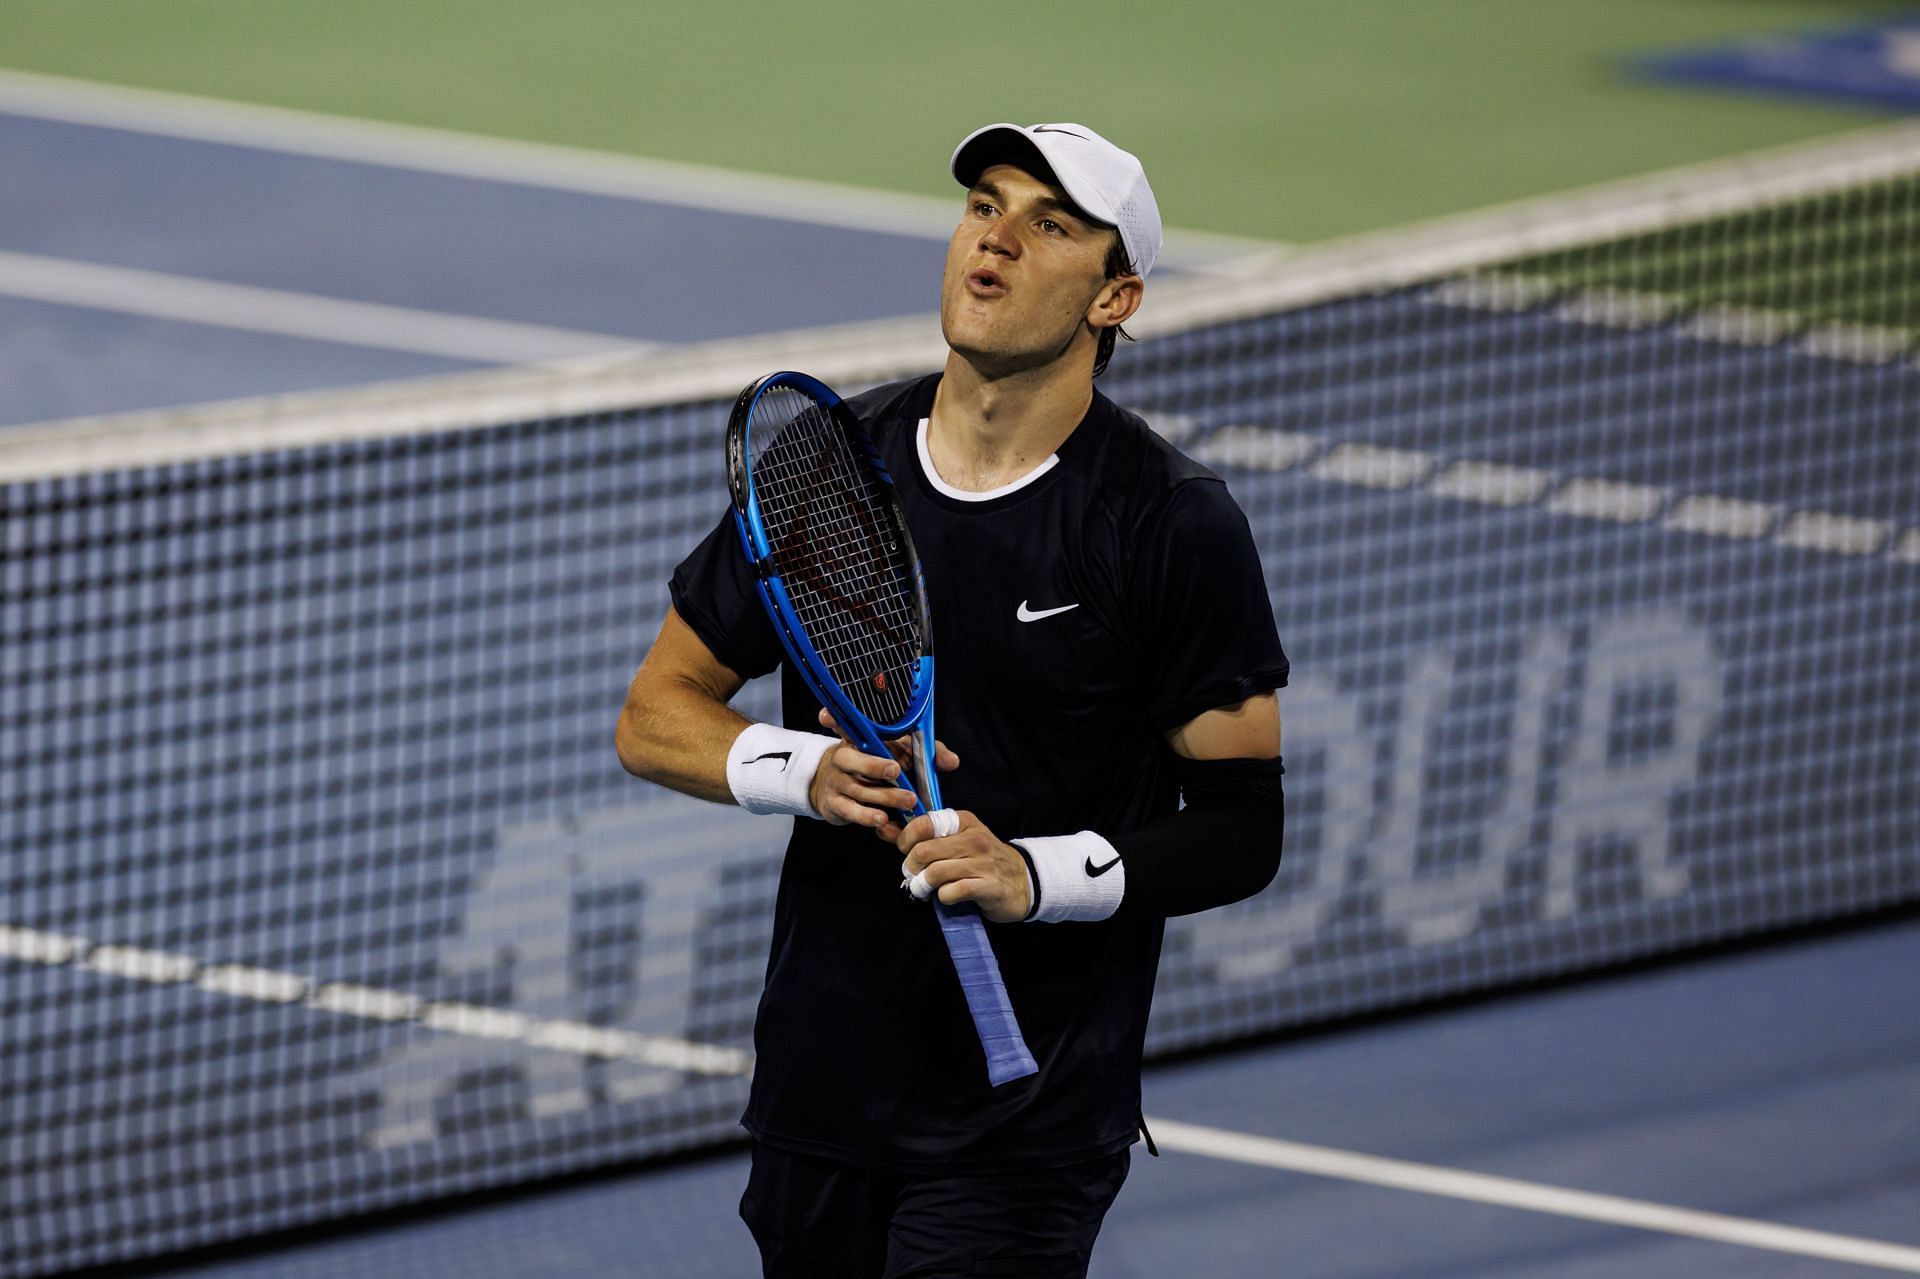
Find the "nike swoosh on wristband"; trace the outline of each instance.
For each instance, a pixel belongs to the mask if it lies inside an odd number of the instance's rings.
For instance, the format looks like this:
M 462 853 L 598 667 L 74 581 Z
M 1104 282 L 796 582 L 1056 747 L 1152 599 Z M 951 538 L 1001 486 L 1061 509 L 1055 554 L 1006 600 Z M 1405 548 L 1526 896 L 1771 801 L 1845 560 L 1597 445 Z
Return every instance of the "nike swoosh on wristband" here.
M 779 759 L 782 763 L 782 772 L 790 764 L 792 752 L 788 751 L 769 752 L 748 760 L 740 761 L 743 766 L 760 762 L 769 759 Z
M 1023 600 L 1017 609 L 1016 614 L 1018 620 L 1022 622 L 1031 622 L 1053 616 L 1079 607 L 1078 603 L 1071 604 L 1050 609 L 1034 611 L 1029 608 L 1027 601 Z
M 1090 857 L 1086 859 L 1085 870 L 1088 877 L 1098 877 L 1110 870 L 1123 859 L 1117 856 L 1106 863 L 1096 867 Z

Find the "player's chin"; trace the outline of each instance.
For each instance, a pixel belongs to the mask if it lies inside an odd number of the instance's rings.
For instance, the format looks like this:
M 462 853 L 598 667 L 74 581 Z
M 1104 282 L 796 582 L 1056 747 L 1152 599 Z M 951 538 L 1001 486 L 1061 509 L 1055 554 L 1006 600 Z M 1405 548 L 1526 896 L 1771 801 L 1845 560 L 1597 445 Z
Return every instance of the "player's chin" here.
M 1000 327 L 977 332 L 961 324 L 946 327 L 945 335 L 948 346 L 983 375 L 993 379 L 1016 375 L 1046 363 L 1050 356 L 1048 349 L 1020 340 Z
M 986 354 L 1003 344 L 1004 339 L 993 317 L 980 314 L 972 308 L 963 305 L 949 308 L 942 313 L 942 334 L 952 349 L 966 355 Z

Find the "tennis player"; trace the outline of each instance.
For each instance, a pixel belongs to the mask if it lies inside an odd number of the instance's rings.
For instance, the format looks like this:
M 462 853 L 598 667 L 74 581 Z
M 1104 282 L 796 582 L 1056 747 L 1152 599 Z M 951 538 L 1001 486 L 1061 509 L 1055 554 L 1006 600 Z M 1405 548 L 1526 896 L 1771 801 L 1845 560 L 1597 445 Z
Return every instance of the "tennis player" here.
M 1078 124 L 996 125 L 968 135 L 950 160 L 967 200 L 947 253 L 939 311 L 950 352 L 942 373 L 877 389 L 852 399 L 895 479 L 924 567 L 937 648 L 938 761 L 958 832 L 936 838 L 931 816 L 900 825 L 899 765 L 849 746 L 795 674 L 784 674 L 784 724 L 749 723 L 727 705 L 746 679 L 773 671 L 783 658 L 727 514 L 672 575 L 672 610 L 631 685 L 616 734 L 627 770 L 689 794 L 793 818 L 755 1034 L 757 1062 L 744 1122 L 755 1142 L 742 1209 L 770 1276 L 1081 1276 L 1141 1130 L 1140 1062 L 1165 918 L 1227 904 L 1261 890 L 1278 869 L 1283 819 L 1277 690 L 1288 675 L 1249 526 L 1222 482 L 1094 389 L 1123 324 L 1136 312 L 1162 240 L 1157 205 L 1138 159 Z M 994 1089 L 927 895 L 980 907 L 1038 1074 Z

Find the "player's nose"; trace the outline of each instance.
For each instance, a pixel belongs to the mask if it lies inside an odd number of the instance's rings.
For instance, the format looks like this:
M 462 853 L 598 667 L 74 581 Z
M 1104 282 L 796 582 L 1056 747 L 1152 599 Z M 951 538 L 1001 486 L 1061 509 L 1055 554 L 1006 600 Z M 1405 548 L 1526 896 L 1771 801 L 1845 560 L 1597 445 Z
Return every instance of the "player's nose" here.
M 1004 256 L 1015 257 L 1019 251 L 1019 237 L 1007 218 L 1003 216 L 988 223 L 982 230 L 979 243 L 982 248 Z

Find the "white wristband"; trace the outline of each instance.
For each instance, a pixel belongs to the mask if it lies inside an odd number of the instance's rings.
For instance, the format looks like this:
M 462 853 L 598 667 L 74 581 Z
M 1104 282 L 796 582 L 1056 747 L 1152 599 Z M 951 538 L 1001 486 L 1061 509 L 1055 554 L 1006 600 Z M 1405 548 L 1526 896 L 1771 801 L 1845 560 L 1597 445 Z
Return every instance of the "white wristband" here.
M 1096 921 L 1110 917 L 1119 908 L 1125 892 L 1125 866 L 1111 844 L 1094 831 L 1084 831 L 1067 836 L 1023 837 L 1011 842 L 1029 855 L 1037 900 L 1028 922 Z
M 736 737 L 728 752 L 726 772 L 728 785 L 739 806 L 751 813 L 819 817 L 810 800 L 811 786 L 821 760 L 841 740 L 837 737 L 802 732 L 767 723 L 752 723 Z

